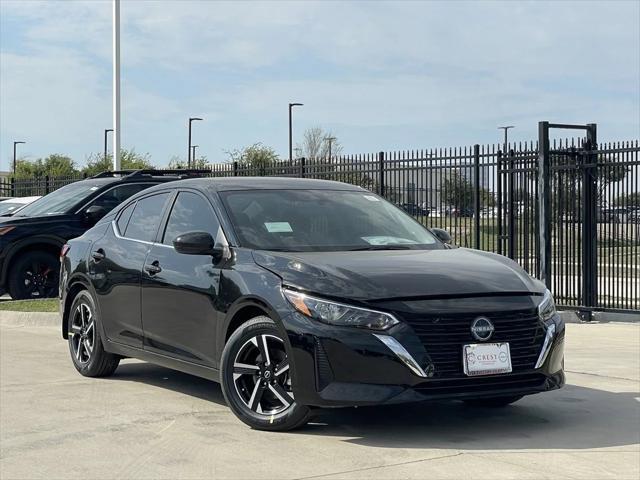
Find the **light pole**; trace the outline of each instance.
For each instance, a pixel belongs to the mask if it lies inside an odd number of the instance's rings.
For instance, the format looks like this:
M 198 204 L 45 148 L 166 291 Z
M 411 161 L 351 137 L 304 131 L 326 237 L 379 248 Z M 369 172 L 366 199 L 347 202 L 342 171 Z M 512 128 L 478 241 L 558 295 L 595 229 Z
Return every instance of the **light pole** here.
M 16 171 L 16 145 L 19 144 L 24 144 L 27 142 L 21 141 L 14 141 L 13 144 L 13 174 L 15 177 Z
M 500 129 L 504 130 L 504 138 L 503 155 L 507 156 L 508 138 L 508 130 L 516 127 L 513 126 L 503 126 L 497 128 Z
M 194 166 L 195 168 L 196 158 L 196 148 L 200 145 L 192 145 L 191 147 L 192 153 L 191 157 L 193 160 Z
M 113 44 L 113 128 L 113 171 L 121 170 L 120 148 L 121 144 L 121 99 L 120 64 L 120 0 L 113 0 L 113 32 L 112 36 Z
M 324 138 L 328 143 L 328 155 L 330 161 L 331 159 L 331 152 L 332 142 L 336 140 L 336 137 L 330 136 Z
M 113 132 L 113 129 L 105 129 L 104 132 L 104 157 L 105 161 L 107 159 L 108 151 L 108 134 L 109 132 Z
M 303 104 L 301 103 L 289 103 L 289 156 L 289 160 L 292 161 L 293 159 L 292 128 L 292 108 L 296 106 L 303 106 Z
M 192 134 L 192 122 L 195 121 L 201 121 L 204 119 L 197 117 L 191 117 L 189 118 L 188 127 L 188 145 L 189 143 L 188 152 L 188 161 L 187 168 L 191 168 L 191 154 L 192 150 L 191 146 Z

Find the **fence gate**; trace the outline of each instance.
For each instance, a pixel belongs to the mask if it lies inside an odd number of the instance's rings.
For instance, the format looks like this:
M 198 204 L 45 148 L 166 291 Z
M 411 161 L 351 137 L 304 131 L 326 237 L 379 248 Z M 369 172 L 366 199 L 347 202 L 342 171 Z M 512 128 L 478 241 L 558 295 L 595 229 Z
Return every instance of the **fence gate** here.
M 596 124 L 570 125 L 539 122 L 538 178 L 539 186 L 539 276 L 554 293 L 559 304 L 577 307 L 585 319 L 590 319 L 594 310 L 632 311 L 640 309 L 638 275 L 639 235 L 639 210 L 631 205 L 633 194 L 637 195 L 638 167 L 637 149 L 625 149 L 618 146 L 598 145 Z M 585 137 L 569 141 L 549 142 L 549 129 L 584 130 Z

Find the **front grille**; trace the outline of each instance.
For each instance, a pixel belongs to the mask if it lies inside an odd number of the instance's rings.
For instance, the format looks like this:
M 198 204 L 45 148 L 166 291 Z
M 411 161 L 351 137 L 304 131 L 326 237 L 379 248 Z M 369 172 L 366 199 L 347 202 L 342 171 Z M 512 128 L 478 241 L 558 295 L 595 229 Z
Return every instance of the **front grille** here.
M 470 377 L 462 379 L 436 380 L 415 386 L 415 390 L 426 395 L 445 395 L 468 394 L 490 394 L 493 390 L 497 391 L 512 390 L 531 389 L 542 388 L 547 378 L 541 374 L 514 374 L 498 376 L 476 377 Z
M 452 378 L 465 377 L 463 369 L 462 354 L 463 345 L 473 343 L 481 343 L 471 335 L 471 324 L 480 314 L 447 314 L 445 315 L 419 316 L 405 319 L 418 335 L 435 367 L 435 373 L 434 378 Z M 494 313 L 487 312 L 480 315 L 490 319 L 496 329 L 488 342 L 493 343 L 508 342 L 510 346 L 513 372 L 521 372 L 533 369 L 541 350 L 545 334 L 545 330 L 535 310 Z

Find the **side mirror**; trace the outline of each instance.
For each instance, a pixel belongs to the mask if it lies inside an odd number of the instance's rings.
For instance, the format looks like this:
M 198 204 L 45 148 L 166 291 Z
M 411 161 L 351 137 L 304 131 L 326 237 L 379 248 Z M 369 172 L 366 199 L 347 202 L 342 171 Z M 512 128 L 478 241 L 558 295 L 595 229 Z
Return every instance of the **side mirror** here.
M 189 233 L 182 234 L 173 240 L 173 245 L 176 251 L 179 253 L 191 255 L 206 255 L 219 256 L 222 252 L 221 248 L 215 248 L 215 242 L 211 234 L 204 232 L 191 232 Z
M 108 213 L 105 208 L 97 205 L 93 205 L 88 208 L 84 213 L 86 221 L 93 224 L 97 222 Z
M 451 244 L 452 240 L 451 236 L 450 235 L 446 230 L 438 228 L 431 228 L 431 230 L 437 237 L 439 239 L 444 243 L 447 244 Z

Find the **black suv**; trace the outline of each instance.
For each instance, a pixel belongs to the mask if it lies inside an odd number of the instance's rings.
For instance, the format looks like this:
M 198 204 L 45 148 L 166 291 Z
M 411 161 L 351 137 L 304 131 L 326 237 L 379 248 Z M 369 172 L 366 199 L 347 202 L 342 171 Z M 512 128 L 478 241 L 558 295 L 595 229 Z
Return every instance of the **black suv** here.
M 81 235 L 101 218 L 130 196 L 154 185 L 204 173 L 199 170 L 126 170 L 122 171 L 105 172 L 90 178 L 67 185 L 31 203 L 12 216 L 0 218 L 0 295 L 8 291 L 13 299 L 21 299 L 55 297 L 58 290 L 59 268 L 59 252 L 65 241 Z
M 549 291 L 514 262 L 497 254 L 447 246 L 445 232 L 428 229 L 382 198 L 356 186 L 320 180 L 242 177 L 188 180 L 160 185 L 135 195 L 62 250 L 61 289 L 62 336 L 67 339 L 72 360 L 80 374 L 96 378 L 113 374 L 121 358 L 135 357 L 220 382 L 228 405 L 240 419 L 256 429 L 285 430 L 304 424 L 317 407 L 354 406 L 453 398 L 475 405 L 505 406 L 529 394 L 556 389 L 564 384 L 563 363 L 564 327 Z

